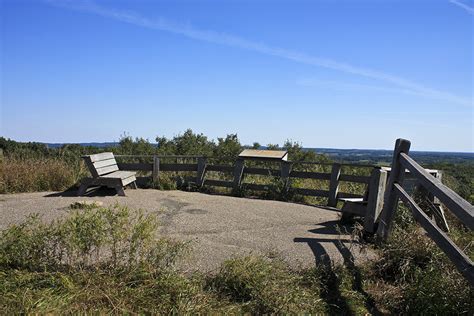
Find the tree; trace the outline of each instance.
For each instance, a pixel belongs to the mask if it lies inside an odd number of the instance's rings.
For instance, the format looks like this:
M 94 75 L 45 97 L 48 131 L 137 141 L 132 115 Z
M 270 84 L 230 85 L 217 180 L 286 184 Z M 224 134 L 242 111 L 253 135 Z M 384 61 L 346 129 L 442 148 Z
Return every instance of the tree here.
M 236 158 L 242 150 L 242 146 L 238 138 L 237 134 L 229 134 L 224 138 L 218 138 L 218 142 L 217 147 L 216 147 L 214 152 L 214 156 L 218 158 Z

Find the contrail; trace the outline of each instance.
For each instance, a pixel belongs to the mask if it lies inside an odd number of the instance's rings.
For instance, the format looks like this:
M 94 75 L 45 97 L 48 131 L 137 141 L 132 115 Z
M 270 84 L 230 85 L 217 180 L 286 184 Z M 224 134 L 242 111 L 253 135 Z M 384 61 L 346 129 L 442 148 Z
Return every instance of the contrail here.
M 91 1 L 82 2 L 62 0 L 50 0 L 46 2 L 56 6 L 74 10 L 91 13 L 146 28 L 178 34 L 192 39 L 233 47 L 239 48 L 281 58 L 308 65 L 322 67 L 342 72 L 356 75 L 381 81 L 395 85 L 411 91 L 415 94 L 434 99 L 442 100 L 461 105 L 472 107 L 473 103 L 471 99 L 462 97 L 446 92 L 426 87 L 407 79 L 372 69 L 355 66 L 330 59 L 313 56 L 300 52 L 272 46 L 259 42 L 249 40 L 229 34 L 208 30 L 203 30 L 195 28 L 189 25 L 177 24 L 161 18 L 151 20 L 136 13 L 128 11 L 120 11 L 100 6 Z
M 457 0 L 450 0 L 448 1 L 466 10 L 468 13 L 473 14 L 474 14 L 474 7 L 472 7 L 468 5 Z

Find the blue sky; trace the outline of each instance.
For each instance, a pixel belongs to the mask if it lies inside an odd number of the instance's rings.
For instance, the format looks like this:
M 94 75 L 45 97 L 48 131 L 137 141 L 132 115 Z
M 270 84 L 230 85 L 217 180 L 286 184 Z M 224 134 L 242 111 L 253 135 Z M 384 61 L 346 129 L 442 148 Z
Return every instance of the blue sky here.
M 71 142 L 115 141 L 124 133 L 153 140 L 158 135 L 171 137 L 189 128 L 214 138 L 236 132 L 243 143 L 281 143 L 288 138 L 300 142 L 307 147 L 358 148 L 392 148 L 396 137 L 411 139 L 414 150 L 474 151 L 473 54 L 474 2 L 466 0 L 407 0 L 237 1 L 62 1 L 3 1 L 1 10 L 1 135 L 20 141 Z

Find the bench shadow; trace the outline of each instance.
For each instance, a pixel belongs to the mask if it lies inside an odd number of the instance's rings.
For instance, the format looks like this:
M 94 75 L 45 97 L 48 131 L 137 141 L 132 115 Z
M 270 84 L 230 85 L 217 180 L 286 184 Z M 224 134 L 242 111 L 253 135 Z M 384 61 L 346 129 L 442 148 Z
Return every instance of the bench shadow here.
M 84 197 L 100 197 L 113 196 L 117 196 L 117 194 L 116 190 L 112 188 L 102 187 L 90 187 L 83 196 Z M 60 192 L 51 193 L 44 196 L 45 197 L 77 197 L 78 189 L 77 187 L 71 187 L 64 191 Z
M 340 279 L 336 274 L 333 267 L 333 263 L 327 251 L 322 245 L 322 243 L 333 243 L 343 258 L 343 264 L 347 269 L 351 275 L 352 279 L 352 290 L 361 293 L 364 298 L 364 304 L 368 311 L 375 315 L 382 315 L 375 305 L 375 301 L 363 288 L 361 270 L 357 267 L 353 254 L 344 241 L 338 238 L 330 237 L 326 238 L 294 238 L 294 242 L 299 243 L 307 243 L 314 255 L 316 268 L 322 266 L 325 274 L 324 283 L 325 289 L 321 296 L 329 306 L 330 314 L 353 314 L 347 301 L 342 294 L 339 288 Z M 352 229 L 351 225 L 343 225 L 337 220 L 317 224 L 322 226 L 308 231 L 315 234 L 332 235 L 339 235 L 342 231 L 346 231 L 350 232 Z M 350 241 L 353 243 L 358 244 L 358 241 Z

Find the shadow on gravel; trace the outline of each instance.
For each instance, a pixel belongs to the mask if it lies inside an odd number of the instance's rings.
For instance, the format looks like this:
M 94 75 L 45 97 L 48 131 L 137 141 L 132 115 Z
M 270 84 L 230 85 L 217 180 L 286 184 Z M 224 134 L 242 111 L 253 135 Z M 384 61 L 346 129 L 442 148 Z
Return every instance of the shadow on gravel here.
M 352 281 L 352 290 L 361 293 L 364 298 L 365 307 L 374 315 L 381 315 L 382 313 L 378 310 L 372 297 L 363 289 L 362 278 L 362 274 L 360 270 L 355 264 L 355 259 L 351 251 L 344 242 L 337 238 L 332 237 L 330 238 L 295 238 L 293 242 L 306 242 L 314 254 L 316 266 L 325 266 L 325 271 L 324 286 L 325 290 L 322 296 L 330 308 L 330 314 L 336 314 L 345 313 L 352 314 L 350 306 L 340 291 L 339 286 L 342 281 L 334 271 L 329 255 L 326 250 L 320 243 L 333 242 L 343 258 L 344 265 L 348 270 L 351 275 Z M 351 225 L 342 225 L 339 220 L 317 224 L 323 227 L 310 230 L 308 231 L 316 234 L 339 235 L 341 231 L 351 231 Z M 357 243 L 355 240 L 351 243 Z
M 102 187 L 90 187 L 87 192 L 82 196 L 87 197 L 99 197 L 112 196 L 116 196 L 117 194 L 116 190 L 112 188 Z M 44 197 L 77 197 L 77 189 L 76 187 L 72 187 L 62 192 L 58 192 L 45 195 Z

